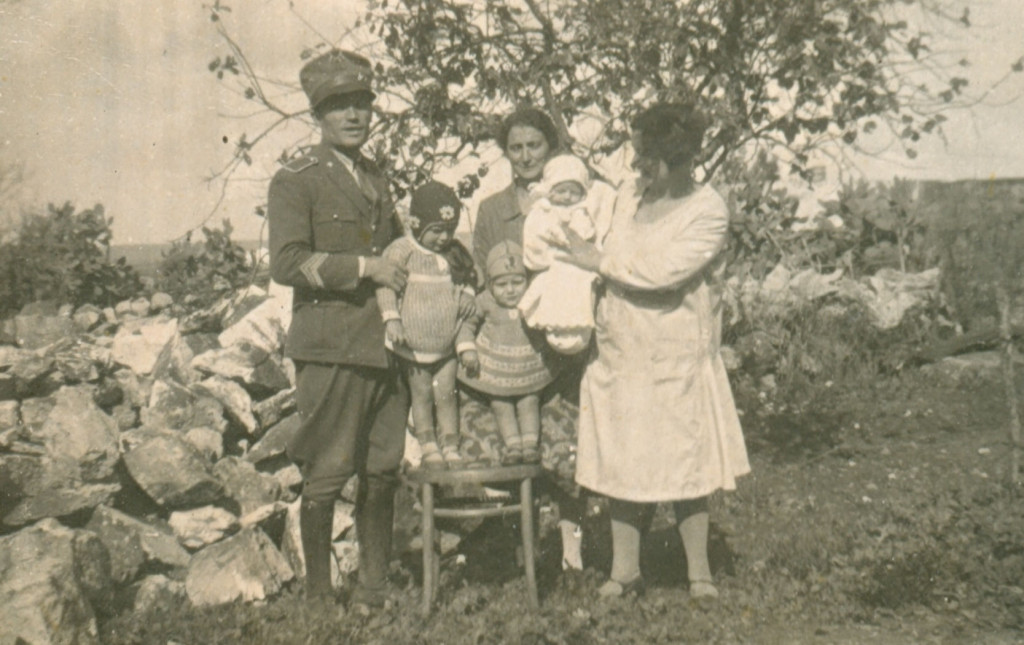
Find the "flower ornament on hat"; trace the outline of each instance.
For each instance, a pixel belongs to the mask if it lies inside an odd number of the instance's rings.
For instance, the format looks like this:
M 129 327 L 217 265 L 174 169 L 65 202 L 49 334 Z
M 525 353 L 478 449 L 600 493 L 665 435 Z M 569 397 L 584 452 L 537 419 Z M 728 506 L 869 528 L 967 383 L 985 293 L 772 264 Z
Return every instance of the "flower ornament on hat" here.
M 551 158 L 544 166 L 541 184 L 537 187 L 544 194 L 549 193 L 553 187 L 561 183 L 570 181 L 578 183 L 586 192 L 590 187 L 590 173 L 585 163 L 578 157 L 568 154 L 562 154 Z
M 486 275 L 489 281 L 505 275 L 521 275 L 526 276 L 526 271 L 523 261 L 523 248 L 512 241 L 503 241 L 492 248 L 486 258 Z
M 300 71 L 300 83 L 313 108 L 331 96 L 356 92 L 365 92 L 374 97 L 372 89 L 373 71 L 369 60 L 358 54 L 349 51 L 334 49 L 308 62 Z
M 422 233 L 433 226 L 444 226 L 453 229 L 457 226 L 462 205 L 455 191 L 445 184 L 435 181 L 430 181 L 416 189 L 412 195 L 409 212 L 406 221 L 414 237 L 419 240 Z

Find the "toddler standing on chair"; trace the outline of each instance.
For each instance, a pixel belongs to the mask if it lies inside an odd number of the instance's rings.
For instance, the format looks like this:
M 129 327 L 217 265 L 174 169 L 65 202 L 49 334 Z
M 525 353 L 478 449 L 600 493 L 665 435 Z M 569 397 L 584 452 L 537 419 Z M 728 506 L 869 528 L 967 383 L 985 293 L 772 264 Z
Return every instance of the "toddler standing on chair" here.
M 458 223 L 461 204 L 453 189 L 433 180 L 415 190 L 411 199 L 407 235 L 396 240 L 384 250 L 383 257 L 394 261 L 408 270 L 407 285 L 401 293 L 385 287 L 378 288 L 377 298 L 385 324 L 385 344 L 398 358 L 409 384 L 414 433 L 422 448 L 422 465 L 426 468 L 442 468 L 460 464 L 458 428 L 458 403 L 456 389 L 456 353 L 465 361 L 473 343 L 455 345 L 459 330 L 475 310 L 473 286 L 477 282 L 471 255 L 453 236 Z

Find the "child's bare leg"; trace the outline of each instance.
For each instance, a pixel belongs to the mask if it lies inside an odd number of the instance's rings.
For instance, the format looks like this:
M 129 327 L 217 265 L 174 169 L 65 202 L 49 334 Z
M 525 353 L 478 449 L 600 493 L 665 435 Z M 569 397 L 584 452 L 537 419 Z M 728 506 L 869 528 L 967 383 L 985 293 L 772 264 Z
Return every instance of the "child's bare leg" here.
M 461 457 L 459 453 L 459 433 L 458 401 L 456 390 L 456 361 L 453 357 L 433 365 L 434 371 L 432 382 L 433 399 L 436 413 L 436 433 L 445 461 L 450 463 L 461 461 Z
M 516 400 L 516 411 L 519 429 L 522 437 L 523 447 L 523 457 L 525 462 L 537 462 L 540 458 L 539 448 L 540 428 L 540 398 L 538 394 L 528 394 Z
M 406 362 L 406 371 L 410 392 L 410 404 L 414 427 L 414 433 L 422 448 L 424 465 L 433 466 L 443 464 L 435 432 L 433 413 L 434 404 L 431 371 L 425 366 L 410 362 Z
M 494 398 L 491 401 L 491 408 L 495 416 L 499 432 L 505 444 L 505 451 L 501 463 L 512 464 L 521 462 L 523 444 L 518 422 L 516 418 L 516 406 L 512 399 Z

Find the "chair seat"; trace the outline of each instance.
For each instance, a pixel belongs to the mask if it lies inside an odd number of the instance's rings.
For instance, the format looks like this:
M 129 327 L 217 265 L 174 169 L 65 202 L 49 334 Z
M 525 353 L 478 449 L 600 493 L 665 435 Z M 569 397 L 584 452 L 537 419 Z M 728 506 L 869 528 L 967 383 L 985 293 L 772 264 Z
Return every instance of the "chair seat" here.
M 407 476 L 410 481 L 417 484 L 431 483 L 437 485 L 482 484 L 512 481 L 520 481 L 527 478 L 536 478 L 545 472 L 540 464 L 520 464 L 508 466 L 498 466 L 483 468 L 442 469 L 429 469 L 419 468 L 408 471 Z

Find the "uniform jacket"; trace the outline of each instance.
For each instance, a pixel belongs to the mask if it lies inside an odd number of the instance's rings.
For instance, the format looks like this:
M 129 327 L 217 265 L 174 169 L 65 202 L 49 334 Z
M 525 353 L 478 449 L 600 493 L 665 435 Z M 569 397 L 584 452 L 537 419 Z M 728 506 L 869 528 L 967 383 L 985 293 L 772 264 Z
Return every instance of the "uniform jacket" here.
M 375 283 L 359 277 L 359 256 L 379 256 L 391 241 L 402 233 L 384 176 L 370 161 L 363 159 L 356 162 L 376 193 L 372 201 L 362 190 L 328 143 L 320 143 L 305 156 L 290 162 L 277 172 L 270 184 L 268 209 L 271 276 L 276 282 L 294 287 L 293 316 L 285 347 L 286 355 L 297 360 L 379 367 L 387 367 L 383 325 L 375 297 Z

